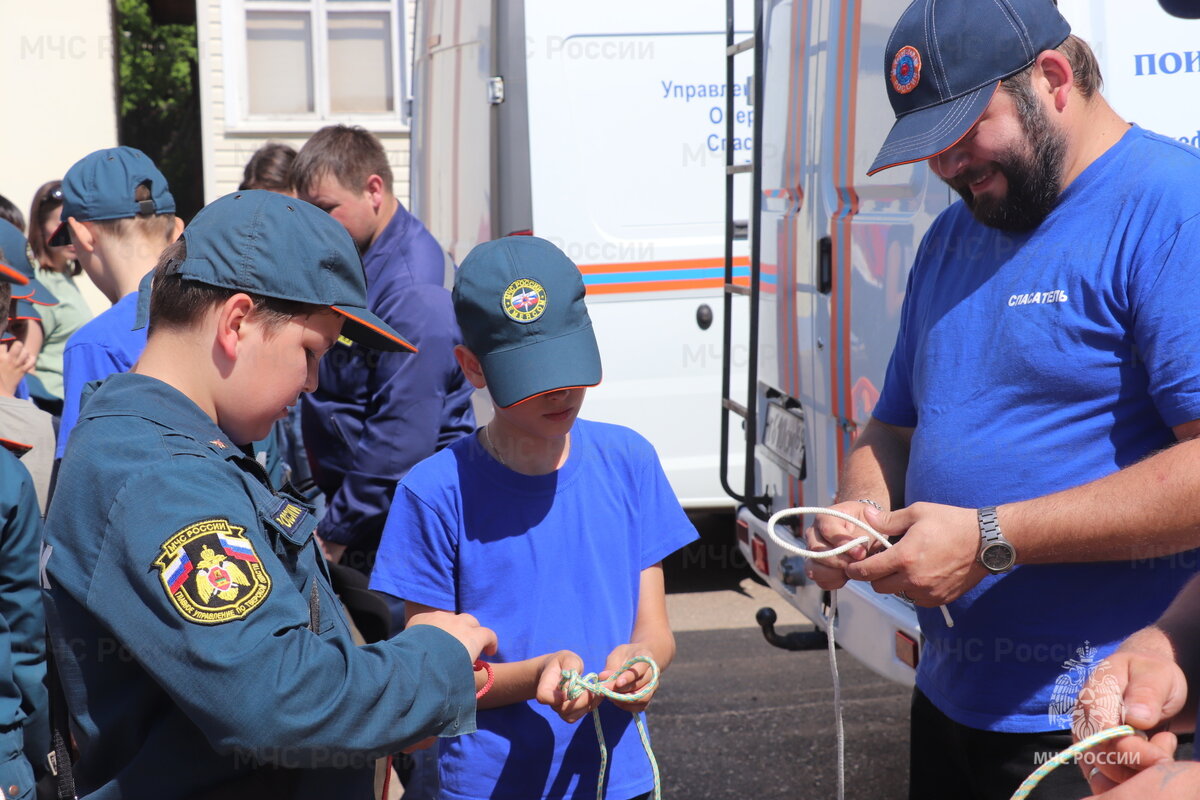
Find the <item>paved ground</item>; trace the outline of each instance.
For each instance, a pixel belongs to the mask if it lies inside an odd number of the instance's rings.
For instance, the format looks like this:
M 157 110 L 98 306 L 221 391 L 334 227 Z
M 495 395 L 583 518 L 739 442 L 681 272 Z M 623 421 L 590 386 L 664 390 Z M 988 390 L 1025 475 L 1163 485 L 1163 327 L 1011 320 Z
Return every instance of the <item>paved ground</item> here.
M 666 563 L 669 609 L 678 644 L 678 655 L 651 709 L 651 729 L 663 776 L 665 797 L 690 800 L 726 800 L 737 797 L 758 800 L 823 800 L 836 797 L 837 771 L 832 685 L 827 651 L 792 653 L 768 645 L 753 621 L 754 613 L 765 604 L 776 608 L 783 631 L 807 621 L 768 588 L 756 582 L 743 560 L 708 529 L 704 540 Z M 902 800 L 907 794 L 908 707 L 909 690 L 873 675 L 842 651 L 838 655 L 845 707 L 847 797 L 857 800 Z

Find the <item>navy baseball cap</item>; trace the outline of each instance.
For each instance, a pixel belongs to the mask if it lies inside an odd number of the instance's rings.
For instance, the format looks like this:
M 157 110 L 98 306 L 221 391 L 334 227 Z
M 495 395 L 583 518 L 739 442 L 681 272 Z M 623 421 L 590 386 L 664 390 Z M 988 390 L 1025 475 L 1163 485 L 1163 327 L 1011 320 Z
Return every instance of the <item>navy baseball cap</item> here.
M 601 382 L 602 370 L 598 346 L 584 300 L 586 290 L 578 268 L 561 250 L 546 240 L 528 236 L 512 236 L 477 245 L 464 259 L 456 274 L 453 292 L 454 309 L 466 346 L 480 359 L 492 398 L 503 409 L 536 396 L 561 389 L 591 387 Z
M 1174 16 L 1187 19 L 1200 19 L 1200 0 L 1158 0 L 1165 11 Z
M 415 348 L 367 308 L 366 280 L 358 250 L 344 227 L 328 214 L 306 202 L 267 190 L 246 190 L 221 197 L 201 210 L 181 235 L 186 242 L 186 257 L 167 266 L 169 274 L 177 273 L 187 279 L 240 292 L 327 307 L 345 317 L 343 335 L 355 342 L 380 350 L 417 352 Z M 145 326 L 149 302 L 140 304 L 137 327 Z M 142 291 L 149 295 L 144 280 Z
M 929 159 L 954 146 L 971 130 L 990 102 L 1001 81 L 1030 66 L 1041 52 L 1058 47 L 1070 34 L 1070 27 L 1051 0 L 915 0 L 902 14 L 889 39 L 884 56 L 885 82 L 896 120 L 867 175 L 892 167 Z
M 134 148 L 122 146 L 95 151 L 76 162 L 68 171 L 62 182 L 63 203 L 60 214 L 63 221 L 47 242 L 51 247 L 71 244 L 66 221 L 69 216 L 81 221 L 108 220 L 150 216 L 175 212 L 176 206 L 165 177 L 146 154 Z M 150 199 L 138 202 L 135 198 L 137 187 L 144 184 L 150 189 Z
M 0 250 L 3 254 L 3 261 L 9 269 L 19 272 L 23 278 L 20 284 L 25 290 L 14 290 L 13 299 L 26 299 L 34 303 L 47 306 L 55 305 L 59 302 L 50 291 L 35 278 L 32 252 L 24 235 L 21 231 L 6 220 L 0 220 Z

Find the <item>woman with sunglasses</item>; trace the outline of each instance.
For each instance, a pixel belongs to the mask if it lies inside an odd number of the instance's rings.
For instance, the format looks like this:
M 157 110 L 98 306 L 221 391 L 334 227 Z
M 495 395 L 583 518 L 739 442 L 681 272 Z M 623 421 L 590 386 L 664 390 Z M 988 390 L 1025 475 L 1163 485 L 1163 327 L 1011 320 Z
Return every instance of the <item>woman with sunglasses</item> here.
M 61 398 L 63 393 L 62 362 L 65 345 L 69 336 L 91 318 L 92 314 L 75 283 L 75 278 L 82 271 L 74 257 L 74 246 L 53 247 L 48 245 L 49 238 L 60 225 L 60 211 L 63 203 L 62 180 L 53 180 L 43 184 L 35 193 L 28 218 L 28 240 L 37 262 L 37 277 L 59 301 L 57 306 L 40 309 L 45 335 L 45 341 L 38 357 L 35 372 L 47 390 L 57 398 Z M 61 413 L 61 399 L 57 408 L 46 409 L 56 414 Z

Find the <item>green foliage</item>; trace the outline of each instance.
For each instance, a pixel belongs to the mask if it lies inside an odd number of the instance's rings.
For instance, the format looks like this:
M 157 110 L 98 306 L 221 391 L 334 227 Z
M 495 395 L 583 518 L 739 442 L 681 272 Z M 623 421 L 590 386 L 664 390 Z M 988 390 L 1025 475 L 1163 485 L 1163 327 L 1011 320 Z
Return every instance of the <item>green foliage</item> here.
M 181 215 L 188 218 L 202 205 L 202 175 L 201 168 L 196 25 L 156 25 L 152 19 L 146 0 L 115 0 L 118 48 L 119 112 L 120 143 L 143 150 L 153 159 L 167 178 Z

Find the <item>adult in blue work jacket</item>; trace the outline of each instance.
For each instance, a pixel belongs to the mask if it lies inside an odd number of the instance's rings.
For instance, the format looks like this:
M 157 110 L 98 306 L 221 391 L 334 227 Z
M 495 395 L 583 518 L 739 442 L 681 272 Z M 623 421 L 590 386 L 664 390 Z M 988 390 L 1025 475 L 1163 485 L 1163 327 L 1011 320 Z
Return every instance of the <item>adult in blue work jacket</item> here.
M 366 130 L 344 126 L 328 126 L 307 140 L 293 164 L 292 176 L 298 196 L 323 209 L 346 228 L 362 253 L 368 288 L 368 308 L 390 324 L 412 331 L 418 353 L 378 353 L 347 343 L 338 344 L 322 364 L 319 389 L 304 398 L 302 409 L 303 435 L 313 463 L 314 478 L 329 502 L 317 531 L 331 559 L 369 573 L 396 485 L 414 464 L 476 428 L 470 400 L 473 391 L 454 359 L 453 348 L 462 342 L 448 291 L 444 287 L 446 256 L 426 228 L 399 203 L 392 190 L 392 175 L 382 144 Z
M 365 798 L 371 796 L 373 759 L 428 737 L 474 731 L 473 659 L 494 645 L 494 635 L 467 615 L 431 617 L 392 640 L 356 647 L 331 590 L 324 561 L 313 538 L 313 511 L 297 498 L 275 491 L 249 449 L 315 382 L 320 359 L 342 334 L 371 347 L 407 347 L 395 331 L 365 309 L 365 281 L 354 245 L 341 226 L 313 206 L 272 192 L 251 191 L 225 196 L 202 211 L 179 242 L 164 251 L 152 283 L 147 347 L 132 372 L 109 377 L 85 404 L 65 456 L 46 528 L 56 650 L 80 758 L 77 765 L 78 789 L 106 798 L 282 797 Z

